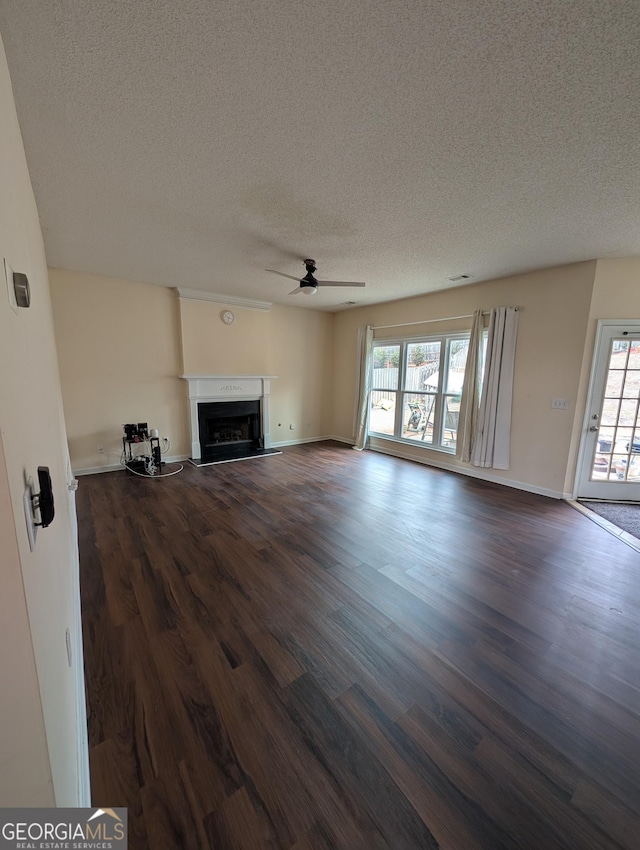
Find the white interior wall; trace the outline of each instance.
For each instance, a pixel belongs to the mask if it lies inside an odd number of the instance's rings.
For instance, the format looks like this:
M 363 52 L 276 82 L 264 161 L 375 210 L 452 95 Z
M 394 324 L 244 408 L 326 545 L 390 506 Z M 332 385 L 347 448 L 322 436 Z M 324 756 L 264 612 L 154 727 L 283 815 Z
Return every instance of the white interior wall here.
M 4 51 L 0 45 L 0 198 L 0 258 L 7 258 L 14 270 L 28 274 L 33 304 L 27 309 L 11 309 L 4 273 L 0 270 L 0 431 L 2 442 L 0 469 L 0 594 L 3 632 L 0 659 L 2 722 L 0 729 L 0 805 L 76 805 L 79 798 L 78 708 L 76 672 L 67 661 L 66 630 L 70 631 L 75 661 L 80 659 L 73 613 L 78 591 L 74 568 L 74 523 L 68 486 L 71 473 L 67 450 L 46 263 L 40 227 L 29 176 Z M 37 480 L 37 469 L 40 465 L 49 467 L 53 485 L 56 515 L 52 526 L 39 532 L 35 552 L 30 551 L 23 509 L 24 482 L 30 476 Z

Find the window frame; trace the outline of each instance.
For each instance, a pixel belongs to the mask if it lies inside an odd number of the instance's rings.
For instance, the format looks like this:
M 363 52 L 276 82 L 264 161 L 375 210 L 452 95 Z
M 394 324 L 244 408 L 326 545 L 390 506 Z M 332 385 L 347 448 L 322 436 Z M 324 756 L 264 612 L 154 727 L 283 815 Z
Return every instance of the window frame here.
M 448 385 L 451 356 L 450 352 L 452 343 L 458 340 L 470 340 L 470 331 L 459 331 L 417 336 L 374 340 L 371 361 L 371 395 L 375 392 L 386 392 L 395 395 L 394 431 L 392 435 L 374 430 L 368 424 L 368 437 L 391 441 L 449 454 L 455 454 L 455 446 L 444 445 L 446 428 L 445 417 L 447 410 L 446 399 L 461 395 L 461 390 L 457 392 L 445 392 Z M 409 350 L 410 345 L 426 345 L 440 343 L 438 370 L 438 385 L 435 391 L 407 389 L 407 373 Z M 407 396 L 433 397 L 433 429 L 431 443 L 403 436 L 403 420 Z M 376 386 L 374 379 L 375 349 L 399 345 L 398 370 L 397 384 L 395 388 L 383 388 Z

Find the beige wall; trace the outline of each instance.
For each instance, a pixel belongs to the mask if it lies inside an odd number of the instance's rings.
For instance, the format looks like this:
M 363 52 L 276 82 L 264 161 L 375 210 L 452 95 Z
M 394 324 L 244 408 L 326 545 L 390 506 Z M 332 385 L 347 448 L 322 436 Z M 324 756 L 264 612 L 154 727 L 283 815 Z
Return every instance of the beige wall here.
M 122 425 L 126 422 L 146 422 L 171 440 L 170 455 L 187 455 L 189 450 L 187 415 L 186 384 L 178 378 L 182 371 L 179 319 L 179 303 L 175 291 L 165 288 L 59 270 L 50 270 L 51 292 L 70 454 L 74 470 L 118 465 L 122 449 Z M 104 453 L 97 452 L 100 445 L 104 446 Z
M 271 436 L 274 444 L 316 438 L 329 435 L 332 422 L 331 375 L 331 350 L 333 318 L 330 314 L 275 304 L 267 311 L 196 300 L 181 299 L 181 326 L 185 374 L 251 375 L 273 375 L 278 378 L 271 385 Z M 225 309 L 231 309 L 236 317 L 232 325 L 224 325 L 219 316 Z
M 512 418 L 511 467 L 508 471 L 481 470 L 483 477 L 555 495 L 563 494 L 567 474 L 577 398 L 596 264 L 588 262 L 461 287 L 410 299 L 337 314 L 334 332 L 334 360 L 335 434 L 345 438 L 353 435 L 353 422 L 357 328 L 363 324 L 379 325 L 469 314 L 479 308 L 486 310 L 494 306 L 515 305 L 520 307 Z M 469 328 L 469 319 L 457 322 L 437 323 L 380 332 L 382 336 L 409 335 Z M 403 454 L 452 468 L 471 468 L 458 462 L 451 455 L 401 445 Z M 551 398 L 569 398 L 570 411 L 551 410 Z
M 120 462 L 122 423 L 144 421 L 171 439 L 170 455 L 186 457 L 190 452 L 188 421 L 187 383 L 178 377 L 182 374 L 277 375 L 272 384 L 270 428 L 274 444 L 326 437 L 332 425 L 331 350 L 333 317 L 326 313 L 275 305 L 268 311 L 180 298 L 175 291 L 166 288 L 60 270 L 49 270 L 65 414 L 72 465 L 77 472 L 117 466 Z M 227 307 L 236 314 L 233 325 L 224 325 L 219 315 Z
M 577 408 L 572 435 L 567 476 L 564 489 L 569 493 L 574 494 L 574 472 L 581 441 L 585 431 L 584 410 L 587 399 L 594 349 L 597 321 L 603 319 L 640 319 L 640 258 L 613 258 L 597 260 L 594 283 L 584 347 L 580 378 L 577 390 Z
M 332 434 L 333 420 L 332 372 L 333 314 L 292 307 L 274 305 L 271 310 L 271 351 L 270 362 L 278 379 L 272 383 L 272 402 L 271 433 L 273 444 L 284 443 L 294 440 L 308 440 Z
M 270 351 L 270 333 L 271 319 L 269 311 L 253 309 L 198 300 L 180 299 L 183 360 L 184 374 L 248 375 L 262 375 L 271 374 Z M 222 323 L 220 316 L 223 311 L 229 309 L 236 316 L 232 325 Z
M 75 564 L 75 526 L 68 492 L 69 469 L 44 248 L 16 115 L 4 50 L 0 48 L 0 197 L 0 257 L 8 259 L 13 269 L 27 274 L 31 285 L 32 307 L 14 312 L 9 305 L 4 271 L 0 271 L 0 616 L 2 631 L 0 658 L 0 805 L 52 805 L 72 806 L 77 804 L 77 715 L 74 671 L 68 666 L 65 639 L 66 628 L 74 635 Z M 30 552 L 22 503 L 26 476 L 37 478 L 37 466 L 49 466 L 53 484 L 56 513 L 52 526 L 39 532 L 35 552 Z
M 640 258 L 613 258 L 598 260 L 596 266 L 595 280 L 590 312 L 591 331 L 595 334 L 595 323 L 597 319 L 619 319 L 640 318 Z

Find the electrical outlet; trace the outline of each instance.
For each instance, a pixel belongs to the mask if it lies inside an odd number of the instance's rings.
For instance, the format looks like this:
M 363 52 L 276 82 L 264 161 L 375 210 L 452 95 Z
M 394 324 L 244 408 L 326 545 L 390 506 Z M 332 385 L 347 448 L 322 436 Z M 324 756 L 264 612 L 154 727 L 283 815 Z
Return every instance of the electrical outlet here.
M 105 452 L 104 445 L 100 444 L 97 449 L 98 453 L 100 454 L 104 454 Z
M 558 398 L 552 398 L 551 405 L 552 409 L 565 410 L 569 410 L 569 403 L 568 399 Z

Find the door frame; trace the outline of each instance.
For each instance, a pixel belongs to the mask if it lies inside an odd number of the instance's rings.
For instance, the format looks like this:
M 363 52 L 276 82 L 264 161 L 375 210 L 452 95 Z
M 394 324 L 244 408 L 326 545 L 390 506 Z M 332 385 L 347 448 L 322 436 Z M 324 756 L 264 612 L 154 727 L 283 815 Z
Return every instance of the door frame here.
M 76 490 L 78 483 L 71 470 L 70 462 L 68 460 L 67 473 L 67 488 L 73 546 L 73 630 L 72 640 L 73 650 L 72 666 L 74 671 L 77 727 L 77 807 L 91 807 L 91 788 L 88 731 L 86 704 L 86 687 L 84 669 L 84 656 L 82 622 L 80 588 L 80 567 L 76 502 Z
M 598 319 L 592 355 L 592 359 L 589 377 L 589 382 L 581 430 L 581 438 L 576 463 L 576 471 L 574 485 L 574 500 L 581 498 L 580 491 L 583 484 L 588 483 L 585 479 L 585 467 L 589 429 L 595 396 L 595 382 L 598 365 L 600 348 L 604 334 L 613 328 L 618 327 L 640 333 L 640 319 Z M 581 497 L 585 498 L 596 498 L 594 497 Z

